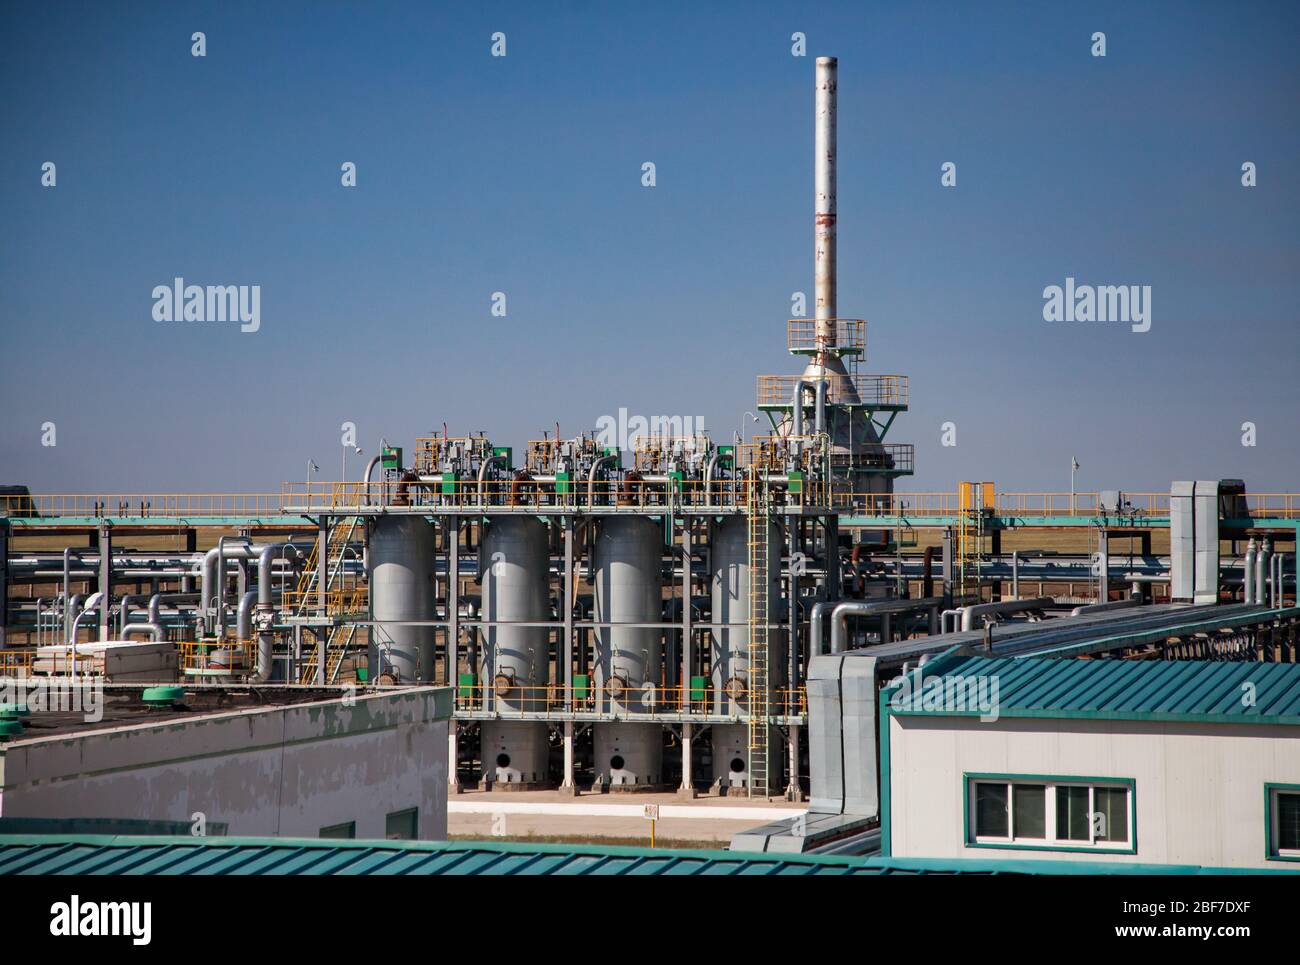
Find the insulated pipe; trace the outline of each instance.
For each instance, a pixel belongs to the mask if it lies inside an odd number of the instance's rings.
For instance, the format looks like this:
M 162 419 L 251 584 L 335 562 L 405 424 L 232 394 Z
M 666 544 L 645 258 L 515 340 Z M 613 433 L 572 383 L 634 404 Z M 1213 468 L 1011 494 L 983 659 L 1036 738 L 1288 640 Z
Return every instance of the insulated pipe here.
M 815 409 L 815 432 L 820 435 L 826 431 L 826 424 L 825 415 L 827 398 L 830 384 L 828 379 L 817 380 L 815 394 L 816 398 Z
M 370 485 L 372 476 L 374 469 L 382 460 L 382 454 L 375 454 L 368 462 L 364 477 L 365 501 L 367 505 L 371 505 L 371 494 Z
M 811 383 L 801 379 L 795 381 L 791 398 L 792 418 L 792 435 L 796 437 L 802 437 L 804 433 L 802 392 L 807 388 L 811 387 Z
M 816 62 L 814 191 L 815 195 L 814 244 L 814 268 L 816 336 L 821 345 L 834 346 L 836 335 L 834 321 L 837 309 L 836 229 L 836 132 L 837 58 L 820 56 Z
M 961 631 L 975 630 L 975 619 L 996 615 L 1008 615 L 1033 610 L 1039 610 L 1053 605 L 1055 601 L 1048 596 L 1021 601 L 1011 601 L 973 605 L 961 608 Z
M 224 564 L 227 559 L 258 559 L 258 598 L 259 606 L 270 609 L 273 605 L 273 561 L 287 550 L 293 550 L 294 557 L 284 556 L 288 560 L 297 559 L 301 555 L 291 543 L 281 542 L 266 544 L 255 544 L 248 542 L 227 552 L 219 540 L 219 545 L 206 553 L 202 565 L 202 572 L 200 608 L 205 610 L 213 606 L 213 599 L 217 598 L 217 629 L 224 629 L 224 594 L 219 591 L 224 580 Z M 236 538 L 246 540 L 246 536 Z
M 190 593 L 174 593 L 172 594 L 155 594 L 150 598 L 148 606 L 148 622 L 161 624 L 161 603 L 166 602 L 180 603 L 191 602 L 198 602 L 198 594 Z
M 706 505 L 710 504 L 712 499 L 712 477 L 719 455 L 716 448 L 710 455 L 706 463 L 704 474 L 704 501 Z
M 258 591 L 247 591 L 240 600 L 237 612 L 237 637 L 241 642 L 250 639 L 252 634 L 252 615 L 254 606 L 257 602 L 259 595 Z
M 840 601 L 823 601 L 814 604 L 811 611 L 808 655 L 810 659 L 823 653 L 823 619 L 825 614 L 833 611 Z
M 225 628 L 225 561 L 227 557 L 225 551 L 226 541 L 242 542 L 246 548 L 250 543 L 249 537 L 231 537 L 223 535 L 218 541 L 218 546 L 206 553 L 204 559 L 203 604 L 205 608 L 211 605 L 214 597 L 216 598 L 216 628 L 219 634 Z M 241 553 L 235 554 L 232 559 L 243 555 L 241 546 Z M 212 578 L 209 582 L 209 569 L 212 569 Z
M 868 616 L 877 612 L 886 605 L 896 605 L 897 601 L 848 601 L 835 604 L 831 618 L 831 654 L 838 654 L 847 650 L 847 619 L 850 615 L 857 616 Z
M 607 462 L 613 461 L 616 457 L 612 454 L 603 456 L 594 461 L 589 472 L 588 501 L 588 507 L 594 506 L 594 487 L 597 471 L 600 466 Z
M 288 551 L 293 552 L 293 558 L 300 558 L 301 554 L 291 543 L 283 542 L 261 546 L 258 558 L 257 610 L 265 626 L 269 626 L 274 611 L 272 575 L 274 559 Z M 272 669 L 274 634 L 268 631 L 258 632 L 258 641 L 256 665 L 248 682 L 263 683 L 270 678 Z M 246 635 L 241 635 L 241 639 L 247 639 Z M 246 593 L 245 600 L 251 595 Z
M 478 490 L 479 502 L 481 505 L 485 504 L 485 496 L 484 489 L 486 472 L 489 466 L 495 462 L 503 462 L 505 457 L 501 455 L 493 455 L 482 461 L 479 468 L 478 475 Z
M 1264 606 L 1268 604 L 1267 569 L 1271 556 L 1271 543 L 1266 537 L 1262 542 L 1255 563 L 1255 582 L 1254 601 L 1256 605 Z
M 136 601 L 144 601 L 149 598 L 149 594 L 125 594 L 120 599 L 119 622 L 119 633 L 123 633 L 129 622 L 129 613 L 132 603 Z
M 163 627 L 155 623 L 139 623 L 130 625 L 122 629 L 121 635 L 123 639 L 133 635 L 144 633 L 150 634 L 154 642 L 163 642 L 165 635 Z
M 87 599 L 85 608 L 79 611 L 73 620 L 67 641 L 70 646 L 75 644 L 76 633 L 80 624 L 81 618 L 96 611 L 101 604 L 101 594 L 97 591 Z M 75 673 L 75 654 L 73 660 L 73 669 Z
M 1249 540 L 1244 559 L 1244 572 L 1243 576 L 1244 596 L 1244 604 L 1254 604 L 1254 569 L 1257 552 L 1257 544 L 1253 537 Z
M 1091 613 L 1104 612 L 1112 610 L 1129 608 L 1143 605 L 1143 601 L 1138 598 L 1129 598 L 1129 599 L 1096 604 L 1090 604 L 1078 606 L 1072 609 L 1070 615 L 1075 616 Z
M 74 553 L 71 548 L 64 548 L 63 553 L 63 628 L 65 636 L 70 628 L 71 618 L 69 605 L 71 598 L 70 593 L 71 571 L 71 558 L 76 555 L 80 563 L 80 556 Z

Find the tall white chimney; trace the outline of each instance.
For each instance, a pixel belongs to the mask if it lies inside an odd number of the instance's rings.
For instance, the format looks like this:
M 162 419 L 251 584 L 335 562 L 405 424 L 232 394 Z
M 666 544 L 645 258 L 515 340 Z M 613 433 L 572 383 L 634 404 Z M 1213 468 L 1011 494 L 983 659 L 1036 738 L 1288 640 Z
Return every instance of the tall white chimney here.
M 816 61 L 815 126 L 815 227 L 814 231 L 815 261 L 814 267 L 816 335 L 823 345 L 834 345 L 837 303 L 836 252 L 836 133 L 837 57 L 818 57 Z

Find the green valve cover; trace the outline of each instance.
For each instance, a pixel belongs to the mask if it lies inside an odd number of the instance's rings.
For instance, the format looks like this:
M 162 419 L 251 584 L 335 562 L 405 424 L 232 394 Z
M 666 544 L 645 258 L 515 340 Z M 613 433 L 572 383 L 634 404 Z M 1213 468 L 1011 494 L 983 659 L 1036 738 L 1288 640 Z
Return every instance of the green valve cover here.
M 788 474 L 788 492 L 798 494 L 803 493 L 803 486 L 804 474 L 800 471 L 795 471 Z
M 705 699 L 706 687 L 706 677 L 702 676 L 692 676 L 690 679 L 690 690 L 689 699 L 693 701 L 699 701 Z
M 457 477 L 455 473 L 451 472 L 446 472 L 442 474 L 442 481 L 440 487 L 441 493 L 451 495 L 455 494 Z
M 458 676 L 459 690 L 458 692 L 459 696 L 467 698 L 473 696 L 476 676 L 473 672 L 468 673 L 460 673 Z
M 17 720 L 29 716 L 30 712 L 26 704 L 16 704 L 8 702 L 0 703 L 0 720 Z
M 569 494 L 572 490 L 572 477 L 570 473 L 566 472 L 556 472 L 556 492 L 560 494 Z
M 575 699 L 586 699 L 590 693 L 590 675 L 580 674 L 573 675 L 573 694 Z
M 0 720 L 0 739 L 19 736 L 23 733 L 23 724 L 17 720 Z

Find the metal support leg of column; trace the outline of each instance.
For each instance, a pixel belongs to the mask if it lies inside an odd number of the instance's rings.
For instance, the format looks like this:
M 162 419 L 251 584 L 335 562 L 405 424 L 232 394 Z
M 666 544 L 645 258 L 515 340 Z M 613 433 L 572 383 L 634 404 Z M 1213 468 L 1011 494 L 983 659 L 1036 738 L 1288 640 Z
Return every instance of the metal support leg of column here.
M 1099 529 L 1098 554 L 1098 586 L 1097 603 L 1104 603 L 1108 601 L 1109 589 L 1109 570 L 1108 537 L 1107 530 L 1103 527 Z
M 99 591 L 101 595 L 99 605 L 99 640 L 110 640 L 112 565 L 112 535 L 110 523 L 105 522 L 100 525 L 100 536 Z
M 447 528 L 448 540 L 446 549 L 448 574 L 447 591 L 447 649 L 449 669 L 448 681 L 453 687 L 454 698 L 459 695 L 459 597 L 460 521 L 459 517 L 450 517 Z
M 684 710 L 690 707 L 691 679 L 694 664 L 692 650 L 692 626 L 691 599 L 692 541 L 690 517 L 684 515 L 682 529 L 682 554 L 683 562 L 682 591 L 682 636 L 680 682 L 680 705 Z M 689 768 L 684 762 L 684 774 Z
M 458 768 L 458 726 L 455 720 L 449 720 L 448 725 L 448 789 L 450 794 L 458 794 L 463 791 L 459 781 Z
M 787 800 L 798 802 L 804 800 L 799 773 L 799 737 L 800 729 L 799 725 L 791 724 L 788 729 L 788 778 L 785 796 Z
M 679 796 L 693 800 L 697 795 L 694 787 L 693 772 L 693 724 L 685 721 L 682 725 L 682 780 L 679 790 Z
M 799 578 L 797 559 L 800 547 L 799 526 L 796 518 L 789 518 L 787 524 L 789 532 L 788 539 L 789 548 L 788 583 L 788 626 L 786 688 L 787 695 L 794 692 L 794 683 L 797 678 L 798 656 L 798 612 Z M 790 710 L 783 706 L 778 712 L 787 714 Z M 830 537 L 827 532 L 828 544 Z M 828 545 L 828 554 L 831 549 Z
M 328 615 L 328 592 L 327 588 L 329 564 L 328 556 L 329 530 L 329 516 L 322 515 L 319 520 L 318 529 L 318 560 L 317 567 L 318 601 L 322 618 Z M 315 679 L 316 685 L 324 685 L 327 660 L 326 648 L 328 640 L 328 628 L 317 626 L 315 630 L 316 660 Z
M 561 677 L 564 688 L 564 704 L 566 711 L 573 712 L 573 653 L 574 637 L 573 614 L 574 592 L 574 523 L 572 517 L 566 516 L 563 522 L 564 572 L 561 584 L 561 611 L 563 619 L 563 639 L 560 651 L 563 664 Z M 572 721 L 567 721 L 565 726 L 566 780 L 572 786 Z
M 943 595 L 946 607 L 950 607 L 952 603 L 953 579 L 953 530 L 949 527 L 944 529 L 943 536 L 943 553 Z
M 559 790 L 562 796 L 577 797 L 577 788 L 575 779 L 574 724 L 572 720 L 565 720 L 563 724 L 563 774 Z
M 0 648 L 6 647 L 8 610 L 8 522 L 0 519 Z M 37 621 L 39 646 L 39 636 L 40 614 L 38 604 Z

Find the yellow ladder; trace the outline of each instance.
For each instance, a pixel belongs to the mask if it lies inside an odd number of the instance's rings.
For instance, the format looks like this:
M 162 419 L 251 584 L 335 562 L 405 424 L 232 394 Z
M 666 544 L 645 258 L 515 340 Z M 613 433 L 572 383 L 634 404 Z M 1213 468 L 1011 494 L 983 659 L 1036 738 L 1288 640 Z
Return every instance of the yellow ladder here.
M 957 580 L 957 594 L 963 604 L 980 595 L 985 533 L 985 507 L 991 504 L 993 496 L 991 483 L 959 482 L 959 515 L 956 562 Z
M 746 496 L 746 509 L 748 524 L 749 597 L 748 764 L 748 795 L 752 798 L 766 798 L 770 796 L 769 779 L 769 709 L 770 696 L 768 667 L 769 657 L 769 538 L 769 493 L 764 472 L 761 467 L 750 467 Z

